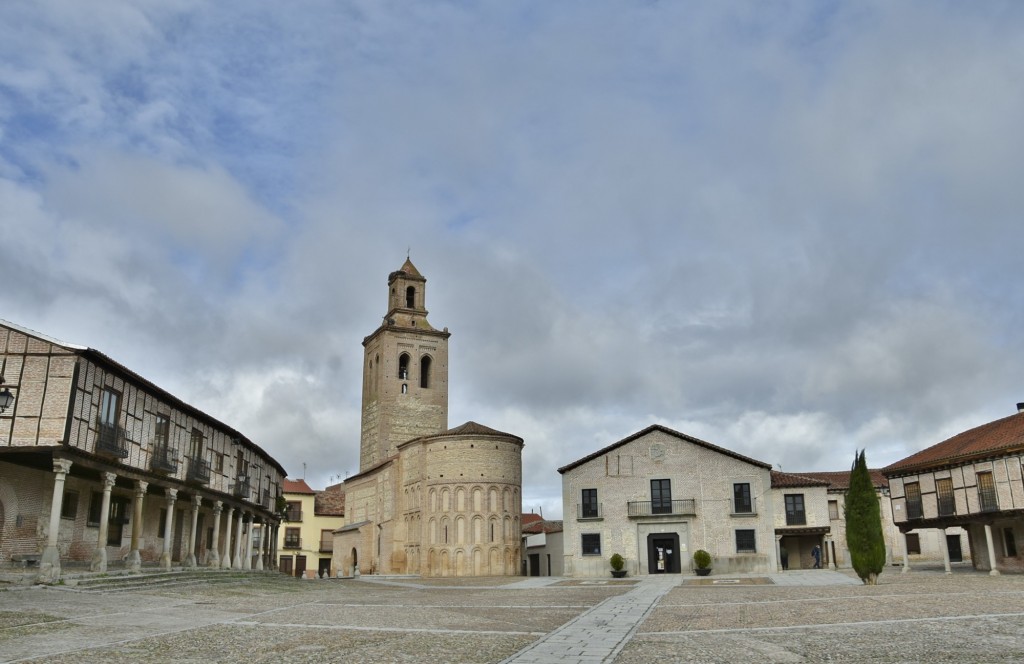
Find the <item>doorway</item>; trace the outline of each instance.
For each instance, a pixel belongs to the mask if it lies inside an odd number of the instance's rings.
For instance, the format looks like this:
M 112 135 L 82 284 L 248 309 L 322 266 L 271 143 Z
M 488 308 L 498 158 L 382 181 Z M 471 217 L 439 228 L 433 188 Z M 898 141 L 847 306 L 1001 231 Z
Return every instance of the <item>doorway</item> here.
M 946 535 L 946 541 L 950 562 L 962 562 L 963 558 L 962 559 L 961 539 L 959 534 L 955 535 Z
M 681 573 L 681 568 L 679 544 L 679 536 L 675 533 L 658 533 L 648 535 L 648 570 L 650 574 Z
M 330 576 L 331 558 L 319 558 L 318 563 L 318 570 L 317 575 L 321 578 L 326 578 Z
M 540 554 L 529 554 L 529 576 L 540 576 Z
M 281 556 L 279 566 L 279 570 L 281 573 L 289 576 L 293 576 L 293 556 Z
M 306 556 L 300 555 L 296 556 L 295 575 L 298 577 L 304 577 L 306 569 Z

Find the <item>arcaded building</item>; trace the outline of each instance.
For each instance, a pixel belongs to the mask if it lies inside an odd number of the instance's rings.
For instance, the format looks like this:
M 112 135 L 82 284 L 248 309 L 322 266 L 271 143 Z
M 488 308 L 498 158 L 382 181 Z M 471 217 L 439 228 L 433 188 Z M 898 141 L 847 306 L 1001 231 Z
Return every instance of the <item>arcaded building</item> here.
M 514 575 L 519 574 L 522 438 L 472 422 L 448 429 L 448 329 L 437 330 L 427 319 L 426 280 L 409 260 L 388 277 L 388 309 L 380 326 L 364 340 L 360 473 L 344 482 L 347 525 L 334 533 L 334 573 L 420 574 L 424 576 Z

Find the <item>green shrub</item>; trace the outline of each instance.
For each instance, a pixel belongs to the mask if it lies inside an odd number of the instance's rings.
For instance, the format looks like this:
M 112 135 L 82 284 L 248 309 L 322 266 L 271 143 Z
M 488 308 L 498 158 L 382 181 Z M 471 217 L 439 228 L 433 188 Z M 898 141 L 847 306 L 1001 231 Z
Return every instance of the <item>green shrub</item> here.
M 710 568 L 711 564 L 711 555 L 705 550 L 701 549 L 694 552 L 693 557 L 693 561 L 696 567 L 700 569 Z
M 613 570 L 618 571 L 622 570 L 625 562 L 623 557 L 620 554 L 616 553 L 610 557 L 610 563 Z

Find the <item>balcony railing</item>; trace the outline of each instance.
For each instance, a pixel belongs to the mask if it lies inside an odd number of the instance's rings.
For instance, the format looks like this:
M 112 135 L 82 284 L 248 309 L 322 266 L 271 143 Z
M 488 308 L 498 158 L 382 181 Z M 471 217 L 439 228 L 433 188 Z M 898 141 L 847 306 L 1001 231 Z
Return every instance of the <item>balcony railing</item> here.
M 177 454 L 177 449 L 171 448 L 165 445 L 158 445 L 154 447 L 150 465 L 152 471 L 171 474 L 176 473 L 178 469 Z
M 232 486 L 232 496 L 243 498 L 248 498 L 251 492 L 251 486 L 248 477 L 239 477 L 237 481 Z
M 129 454 L 125 434 L 123 428 L 117 425 L 100 423 L 96 440 L 96 453 L 121 459 L 127 458 Z
M 187 476 L 188 481 L 206 485 L 210 482 L 210 466 L 209 462 L 203 459 L 198 459 L 194 458 L 189 460 L 189 464 Z
M 579 503 L 577 511 L 577 519 L 598 519 L 603 518 L 603 504 L 587 504 Z
M 284 515 L 284 520 L 290 522 L 302 522 L 302 509 L 288 509 Z
M 291 538 L 287 537 L 284 539 L 283 548 L 286 549 L 301 549 L 301 537 L 293 537 Z
M 997 498 L 994 490 L 979 490 L 980 511 L 987 512 L 998 511 L 999 507 Z
M 806 525 L 806 511 L 788 511 L 786 514 L 786 523 L 791 526 L 798 525 Z
M 923 508 L 921 498 L 913 499 L 908 497 L 906 502 L 907 510 L 907 519 L 919 519 L 923 517 Z
M 268 488 L 262 491 L 260 504 L 267 509 L 271 508 L 271 500 L 270 489 Z
M 333 539 L 320 539 L 320 545 L 319 552 L 324 553 L 333 553 Z
M 695 499 L 679 499 L 681 500 L 661 501 L 631 501 L 627 503 L 628 516 L 632 517 L 666 515 L 696 515 Z
M 746 502 L 733 500 L 733 515 L 756 515 L 757 513 L 756 497 L 752 497 Z
M 955 499 L 951 496 L 947 498 L 939 496 L 938 505 L 938 512 L 939 516 L 950 516 L 955 514 Z

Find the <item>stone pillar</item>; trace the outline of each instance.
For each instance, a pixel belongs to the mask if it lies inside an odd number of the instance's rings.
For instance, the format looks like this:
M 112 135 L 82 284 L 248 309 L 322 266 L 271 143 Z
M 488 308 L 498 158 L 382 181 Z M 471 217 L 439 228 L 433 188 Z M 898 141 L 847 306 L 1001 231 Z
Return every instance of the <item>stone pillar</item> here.
M 242 570 L 242 555 L 244 551 L 242 544 L 242 529 L 243 515 L 240 509 L 235 524 L 234 544 L 233 555 L 234 557 L 232 561 L 231 568 L 237 570 Z
M 44 583 L 56 583 L 60 578 L 61 574 L 60 555 L 57 547 L 64 489 L 65 479 L 72 465 L 70 460 L 55 458 L 53 461 L 54 483 L 51 507 L 47 545 L 41 557 L 40 565 L 39 580 Z
M 171 546 L 173 535 L 173 528 L 174 506 L 176 501 L 177 489 L 166 488 L 166 516 L 164 526 L 164 536 L 163 551 L 160 560 L 160 566 L 165 570 L 170 570 L 172 561 L 171 550 Z
M 825 536 L 825 549 L 824 553 L 828 556 L 828 569 L 833 570 L 837 569 L 836 561 L 835 560 L 834 545 L 831 536 Z
M 271 529 L 270 550 L 270 561 L 271 569 L 275 570 L 279 570 L 278 549 L 279 523 L 275 522 Z
M 234 512 L 234 508 L 230 507 L 227 510 L 225 533 L 224 554 L 221 561 L 221 567 L 224 569 L 231 569 L 232 565 L 231 548 L 231 537 L 232 519 Z
M 220 518 L 223 506 L 222 501 L 215 501 L 213 511 L 214 516 L 212 541 L 209 545 L 208 562 L 208 566 L 215 568 L 220 567 L 219 542 Z
M 111 491 L 116 481 L 116 474 L 104 471 L 100 476 L 103 483 L 103 492 L 100 512 L 97 545 L 93 557 L 90 569 L 94 572 L 107 572 L 107 554 L 106 550 L 109 527 L 109 512 Z
M 247 534 L 243 543 L 243 553 L 242 568 L 245 570 L 252 570 L 252 545 L 254 516 L 251 514 L 246 514 L 246 524 Z
M 942 549 L 943 555 L 944 569 L 946 574 L 952 574 L 948 548 L 948 544 L 946 540 L 946 532 L 944 528 L 941 529 L 938 529 L 940 536 L 940 548 Z
M 195 554 L 198 516 L 200 507 L 202 502 L 202 497 L 197 494 L 192 497 L 191 522 L 190 534 L 188 542 L 188 552 L 183 563 L 187 567 L 193 568 L 197 566 L 197 562 Z
M 903 567 L 901 571 L 902 575 L 910 572 L 909 558 L 907 538 L 907 533 L 903 533 Z
M 990 570 L 989 574 L 993 576 L 997 576 L 1000 574 L 996 567 L 996 558 L 991 527 L 991 524 L 985 524 L 985 533 L 990 565 Z
M 144 497 L 148 487 L 148 482 L 137 480 L 135 483 L 135 494 L 133 506 L 133 516 L 131 538 L 131 546 L 127 561 L 128 569 L 135 574 L 141 571 L 141 564 L 140 541 L 143 529 L 143 517 Z
M 776 545 L 777 567 L 777 571 L 784 571 L 781 552 L 782 548 L 781 543 L 782 536 L 776 534 Z
M 268 526 L 265 519 L 261 519 L 260 524 L 260 532 L 261 534 L 259 547 L 257 553 L 256 565 L 255 569 L 258 571 L 264 571 L 264 560 L 265 556 L 264 551 L 266 550 L 268 535 Z

